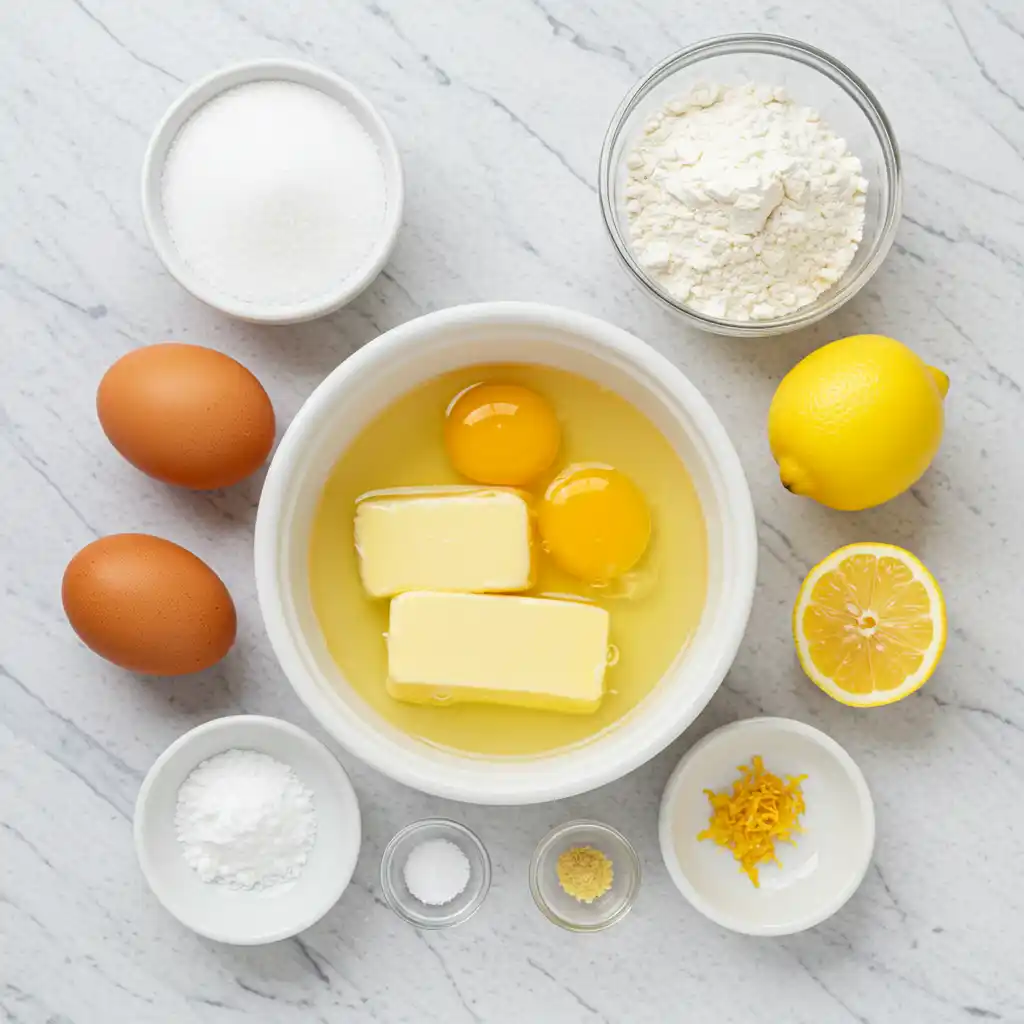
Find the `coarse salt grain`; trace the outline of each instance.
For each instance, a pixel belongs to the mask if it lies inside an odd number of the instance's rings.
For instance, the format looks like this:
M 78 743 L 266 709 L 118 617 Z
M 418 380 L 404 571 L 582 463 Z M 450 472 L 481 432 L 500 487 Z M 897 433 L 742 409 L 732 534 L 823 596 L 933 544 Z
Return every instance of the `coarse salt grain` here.
M 440 906 L 451 902 L 465 890 L 470 880 L 471 870 L 470 862 L 458 845 L 446 839 L 433 839 L 422 842 L 411 851 L 404 867 L 404 880 L 412 896 L 425 905 Z
M 204 105 L 183 126 L 168 152 L 162 180 L 162 205 L 170 236 L 182 259 L 207 284 L 241 301 L 268 306 L 304 303 L 330 294 L 364 265 L 382 235 L 387 207 L 386 176 L 380 154 L 368 133 L 344 105 L 317 89 L 285 81 L 258 81 L 231 88 Z

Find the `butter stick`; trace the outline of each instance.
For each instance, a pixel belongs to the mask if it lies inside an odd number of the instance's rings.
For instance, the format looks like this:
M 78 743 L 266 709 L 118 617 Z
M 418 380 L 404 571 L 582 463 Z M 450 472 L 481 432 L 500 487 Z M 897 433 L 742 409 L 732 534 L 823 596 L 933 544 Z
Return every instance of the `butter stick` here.
M 384 598 L 415 590 L 451 592 L 514 592 L 528 589 L 533 583 L 532 518 L 528 501 L 519 491 L 466 487 L 423 488 L 374 492 L 356 503 L 355 542 L 363 585 L 371 597 Z
M 501 704 L 574 713 L 592 713 L 601 705 L 608 649 L 609 615 L 603 608 L 578 602 L 539 598 L 426 592 L 411 592 L 397 597 L 391 602 L 388 638 L 389 679 L 386 687 L 391 696 L 407 702 L 440 704 L 470 702 Z

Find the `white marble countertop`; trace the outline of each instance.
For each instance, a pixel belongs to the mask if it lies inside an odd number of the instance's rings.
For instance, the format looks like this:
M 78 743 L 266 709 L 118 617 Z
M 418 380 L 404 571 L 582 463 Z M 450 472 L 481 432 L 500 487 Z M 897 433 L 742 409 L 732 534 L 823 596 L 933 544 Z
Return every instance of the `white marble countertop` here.
M 0 1020 L 22 1024 L 274 1021 L 418 1022 L 869 1022 L 1024 1021 L 1024 894 L 1020 872 L 1024 718 L 1021 660 L 1024 483 L 1019 437 L 1024 408 L 1024 10 L 1018 0 L 790 0 L 786 3 L 546 0 L 176 0 L 13 0 L 0 5 L 0 366 L 0 479 L 3 534 L 0 617 Z M 94 388 L 107 365 L 132 347 L 171 338 L 209 344 L 240 357 L 267 385 L 283 426 L 327 371 L 369 338 L 428 309 L 498 297 L 549 301 L 600 315 L 646 339 L 676 362 L 707 395 L 734 437 L 752 485 L 762 543 L 759 587 L 749 631 L 733 670 L 707 711 L 673 748 L 620 783 L 561 804 L 521 809 L 458 808 L 399 787 L 342 754 L 365 808 L 366 839 L 355 881 L 333 912 L 299 939 L 252 951 L 213 945 L 184 930 L 151 898 L 136 867 L 131 836 L 132 801 L 150 762 L 183 730 L 210 717 L 241 711 L 275 714 L 315 729 L 273 660 L 255 606 L 250 549 L 259 478 L 223 494 L 182 493 L 147 479 L 117 457 L 94 420 Z M 609 115 L 633 80 L 670 50 L 702 37 L 736 29 L 781 32 L 812 41 L 847 62 L 880 94 L 903 148 L 908 189 L 897 246 L 858 300 L 814 332 L 758 343 L 716 340 L 680 325 L 633 288 L 616 263 L 601 226 L 594 186 L 597 153 Z M 292 329 L 259 329 L 230 322 L 191 299 L 162 269 L 143 232 L 138 199 L 139 164 L 150 129 L 186 82 L 237 59 L 276 55 L 313 60 L 359 83 L 392 125 L 409 174 L 407 222 L 389 269 L 356 304 L 325 321 Z M 833 734 L 862 765 L 878 803 L 878 853 L 863 887 L 843 911 L 815 931 L 781 941 L 729 935 L 698 916 L 672 888 L 656 851 L 656 809 L 662 785 L 684 748 L 716 724 L 764 712 L 801 718 Z M 785 370 L 819 342 L 864 329 L 899 336 L 952 375 L 946 442 L 933 468 L 913 492 L 869 514 L 839 515 L 789 495 L 778 485 L 762 427 L 771 392 Z M 805 571 L 836 545 L 859 539 L 889 540 L 915 549 L 945 586 L 952 629 L 943 667 L 920 695 L 877 713 L 859 713 L 831 702 L 801 676 L 789 633 L 790 606 Z M 79 645 L 62 616 L 58 581 L 71 554 L 98 535 L 125 530 L 151 531 L 187 545 L 221 572 L 240 606 L 240 642 L 221 667 L 193 679 L 152 683 L 110 667 Z M 647 876 L 635 913 L 606 935 L 575 938 L 549 925 L 532 906 L 525 881 L 529 852 L 547 827 L 578 814 L 610 820 L 636 840 Z M 416 934 L 384 906 L 375 879 L 381 848 L 402 823 L 435 812 L 453 813 L 481 832 L 495 857 L 495 885 L 483 913 L 451 934 Z

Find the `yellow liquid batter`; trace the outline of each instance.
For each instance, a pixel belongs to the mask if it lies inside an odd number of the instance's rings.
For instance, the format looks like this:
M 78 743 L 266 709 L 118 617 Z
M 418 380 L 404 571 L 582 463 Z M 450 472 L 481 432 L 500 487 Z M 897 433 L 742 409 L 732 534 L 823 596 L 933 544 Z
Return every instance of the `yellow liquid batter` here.
M 472 367 L 436 378 L 402 397 L 366 428 L 339 460 L 329 476 L 313 523 L 309 561 L 312 603 L 331 654 L 353 689 L 396 728 L 436 745 L 484 755 L 531 755 L 582 742 L 612 726 L 642 701 L 685 647 L 697 627 L 705 601 L 707 578 L 707 536 L 697 493 L 683 463 L 655 426 L 626 400 L 588 380 L 543 366 Z M 562 447 L 551 471 L 528 490 L 539 496 L 550 479 L 569 462 L 603 462 L 623 471 L 637 484 L 650 506 L 653 525 L 651 544 L 636 570 L 604 591 L 574 580 L 541 556 L 537 581 L 530 594 L 576 595 L 596 601 L 611 613 L 610 639 L 617 659 L 606 672 L 604 701 L 593 715 L 575 715 L 489 705 L 419 706 L 396 701 L 386 693 L 388 600 L 370 600 L 362 588 L 353 541 L 354 502 L 365 492 L 389 487 L 465 483 L 448 464 L 443 437 L 444 413 L 453 397 L 465 388 L 480 381 L 523 384 L 549 400 L 562 424 Z

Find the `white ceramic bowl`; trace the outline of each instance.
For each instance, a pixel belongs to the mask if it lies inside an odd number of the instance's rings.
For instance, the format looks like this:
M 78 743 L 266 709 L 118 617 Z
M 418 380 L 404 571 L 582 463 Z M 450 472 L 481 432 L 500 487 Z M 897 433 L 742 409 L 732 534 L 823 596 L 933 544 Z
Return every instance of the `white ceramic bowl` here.
M 399 153 L 388 127 L 371 103 L 354 85 L 330 72 L 310 64 L 278 59 L 244 62 L 219 70 L 191 85 L 169 108 L 152 135 L 144 159 L 142 173 L 142 208 L 146 228 L 158 256 L 175 279 L 198 299 L 230 315 L 253 322 L 273 324 L 297 323 L 326 315 L 354 299 L 377 277 L 393 250 L 401 224 L 404 199 L 404 179 Z M 161 182 L 167 155 L 181 128 L 202 106 L 229 89 L 255 81 L 286 81 L 315 88 L 344 105 L 370 136 L 379 151 L 385 174 L 387 210 L 380 238 L 359 269 L 340 280 L 333 291 L 301 303 L 271 305 L 245 301 L 220 291 L 195 273 L 181 257 L 170 235 L 163 211 Z
M 356 796 L 345 770 L 326 747 L 300 728 L 275 718 L 246 715 L 221 718 L 204 724 L 181 736 L 158 758 L 146 776 L 137 799 L 134 822 L 134 838 L 139 862 L 148 884 L 165 909 L 192 930 L 213 940 L 240 945 L 254 945 L 288 938 L 311 926 L 334 905 L 352 878 L 361 844 L 361 817 Z M 174 823 L 178 789 L 191 772 L 204 760 L 233 748 L 257 750 L 291 766 L 303 784 L 313 792 L 317 821 L 317 840 L 298 879 L 264 890 L 236 890 L 203 881 L 184 860 Z
M 733 931 L 760 936 L 787 935 L 813 927 L 837 912 L 857 890 L 869 866 L 874 844 L 875 826 L 872 798 L 860 769 L 840 745 L 817 729 L 792 719 L 756 718 L 729 724 L 706 736 L 685 755 L 667 784 L 661 806 L 659 830 L 661 849 L 670 876 L 690 904 L 712 920 Z M 762 756 L 766 769 L 780 776 L 807 774 L 801 785 L 807 809 L 800 822 L 804 830 L 794 845 L 779 843 L 775 846 L 782 866 L 764 865 L 759 872 L 760 888 L 754 888 L 729 851 L 708 840 L 698 841 L 697 834 L 707 826 L 710 810 L 704 788 L 719 792 L 730 789 L 740 766 L 756 755 Z
M 737 455 L 713 410 L 681 372 L 639 339 L 598 319 L 563 309 L 526 303 L 491 303 L 443 310 L 406 323 L 369 343 L 330 374 L 301 408 L 280 444 L 264 485 L 256 523 L 255 565 L 258 596 L 268 634 L 283 669 L 307 707 L 338 740 L 362 760 L 400 782 L 443 797 L 486 804 L 521 804 L 551 800 L 588 790 L 623 776 L 663 749 L 696 717 L 716 690 L 735 655 L 748 619 L 756 575 L 756 532 L 749 490 Z M 468 365 L 511 362 L 548 365 L 580 374 L 616 391 L 646 414 L 674 446 L 688 467 L 701 501 L 708 531 L 709 574 L 707 604 L 691 645 L 646 700 L 616 726 L 585 744 L 530 758 L 483 758 L 440 749 L 397 730 L 372 710 L 350 688 L 330 656 L 311 605 L 307 563 L 311 524 L 324 482 L 338 457 L 370 420 L 415 386 L 440 374 Z

